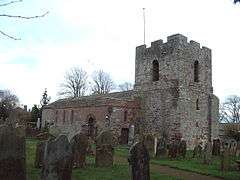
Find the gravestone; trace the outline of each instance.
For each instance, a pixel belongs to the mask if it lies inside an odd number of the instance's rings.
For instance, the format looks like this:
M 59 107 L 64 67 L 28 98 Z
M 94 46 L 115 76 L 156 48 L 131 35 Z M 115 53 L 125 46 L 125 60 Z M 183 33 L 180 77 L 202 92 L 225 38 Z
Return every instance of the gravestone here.
M 73 154 L 73 165 L 74 167 L 78 167 L 82 168 L 86 166 L 86 157 L 88 145 L 88 138 L 85 134 L 79 133 L 72 138 L 70 142 L 72 148 Z
M 185 158 L 187 149 L 187 145 L 185 140 L 181 140 L 180 142 L 179 149 L 179 155 L 183 157 L 184 158 Z
M 210 164 L 212 160 L 212 143 L 211 142 L 207 142 L 205 145 L 203 153 L 203 163 L 206 164 Z
M 195 146 L 193 152 L 193 158 L 198 157 L 198 158 L 202 156 L 202 146 L 199 144 Z
M 228 171 L 230 167 L 230 152 L 228 148 L 224 149 L 221 155 L 221 171 Z
M 143 142 L 137 142 L 130 148 L 129 153 L 128 161 L 132 171 L 131 172 L 132 180 L 150 180 L 149 165 L 149 160 L 150 160 L 148 151 Z
M 44 160 L 41 177 L 41 180 L 71 180 L 72 168 L 73 155 L 71 146 L 66 136 L 61 134 L 58 138 L 54 139 L 49 139 L 46 144 L 44 155 Z
M 220 155 L 220 151 L 221 147 L 220 139 L 215 139 L 214 138 L 213 143 L 212 155 L 219 156 Z
M 229 147 L 230 155 L 235 156 L 236 155 L 237 145 L 237 141 L 234 139 L 233 139 L 229 141 Z
M 42 167 L 43 165 L 44 154 L 46 142 L 44 141 L 40 142 L 39 141 L 36 147 L 36 151 L 35 162 L 35 167 L 38 168 Z
M 157 149 L 156 156 L 159 157 L 165 157 L 167 154 L 167 144 L 165 139 L 161 138 L 161 140 L 160 138 L 157 144 Z
M 169 157 L 173 159 L 178 157 L 177 156 L 179 155 L 179 142 L 177 141 L 173 141 L 169 146 L 168 157 Z
M 26 157 L 25 152 L 25 137 L 23 131 L 25 130 L 21 130 L 19 126 L 18 130 L 14 128 L 11 126 L 5 125 L 1 125 L 0 128 L 0 178 L 1 180 L 4 176 L 4 180 L 26 180 L 26 168 L 25 161 Z
M 236 156 L 237 157 L 239 157 L 240 153 L 240 141 L 237 142 Z
M 149 153 L 153 153 L 154 151 L 154 136 L 150 135 L 152 134 L 147 134 L 149 135 L 144 136 L 144 143 Z
M 128 141 L 128 145 L 131 146 L 134 142 L 134 125 L 131 125 L 129 129 L 129 134 Z
M 97 137 L 96 142 L 96 166 L 99 167 L 111 167 L 113 164 L 113 156 L 114 152 L 113 143 L 113 136 L 111 132 L 112 131 L 104 131 Z

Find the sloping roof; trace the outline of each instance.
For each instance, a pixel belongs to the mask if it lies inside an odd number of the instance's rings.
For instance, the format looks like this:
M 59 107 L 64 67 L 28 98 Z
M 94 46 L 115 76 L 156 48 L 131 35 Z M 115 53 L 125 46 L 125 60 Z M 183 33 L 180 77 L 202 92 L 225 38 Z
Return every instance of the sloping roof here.
M 75 98 L 70 98 L 60 99 L 44 107 L 45 108 L 54 108 L 73 107 L 81 107 L 98 106 L 113 105 L 117 106 L 118 105 L 122 106 L 126 104 L 127 103 L 133 102 L 135 101 L 134 96 L 135 95 L 134 91 L 125 91 L 123 92 L 118 92 L 101 95 L 94 95 L 86 96 Z

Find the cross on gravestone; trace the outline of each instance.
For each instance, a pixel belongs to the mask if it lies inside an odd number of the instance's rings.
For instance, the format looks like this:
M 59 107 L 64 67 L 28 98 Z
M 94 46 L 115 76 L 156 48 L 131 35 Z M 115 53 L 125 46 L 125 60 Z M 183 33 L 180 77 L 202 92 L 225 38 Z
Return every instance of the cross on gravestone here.
M 113 156 L 114 152 L 113 143 L 113 136 L 110 130 L 106 131 L 104 131 L 97 137 L 96 142 L 96 166 L 99 167 L 111 167 L 113 164 Z
M 129 164 L 131 167 L 131 175 L 132 180 L 150 180 L 149 165 L 149 161 L 150 159 L 148 151 L 143 142 L 137 142 L 130 148 L 129 152 L 129 156 L 128 158 Z
M 79 133 L 72 138 L 70 142 L 72 148 L 73 154 L 73 165 L 74 167 L 78 167 L 82 168 L 86 166 L 86 157 L 88 145 L 88 139 L 87 135 L 80 133 Z
M 1 180 L 4 176 L 4 180 L 26 180 L 26 172 L 25 157 L 26 159 L 25 150 L 25 138 L 24 133 L 21 132 L 25 130 L 22 130 L 18 128 L 18 130 L 10 126 L 6 125 L 1 125 L 0 128 L 0 178 Z
M 73 155 L 71 146 L 66 136 L 61 134 L 58 138 L 54 139 L 50 139 L 47 141 L 44 153 L 44 161 L 41 176 L 41 180 L 71 180 L 72 168 Z

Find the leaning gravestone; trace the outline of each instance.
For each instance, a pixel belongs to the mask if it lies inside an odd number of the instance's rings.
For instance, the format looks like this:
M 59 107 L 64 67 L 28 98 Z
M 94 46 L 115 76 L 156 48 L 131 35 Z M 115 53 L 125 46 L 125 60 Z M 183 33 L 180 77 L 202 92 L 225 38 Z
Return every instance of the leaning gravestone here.
M 88 145 L 88 137 L 84 134 L 80 133 L 76 135 L 71 139 L 70 143 L 72 147 L 73 155 L 73 165 L 74 167 L 78 167 L 82 168 L 86 166 L 86 157 Z
M 179 149 L 179 155 L 183 157 L 184 158 L 185 158 L 187 149 L 187 145 L 185 140 L 181 140 L 180 142 Z
M 137 142 L 130 148 L 129 153 L 128 161 L 132 171 L 131 172 L 132 180 L 150 180 L 149 165 L 149 160 L 150 160 L 148 151 L 143 142 Z
M 46 144 L 44 155 L 44 162 L 42 170 L 41 179 L 42 180 L 71 180 L 72 168 L 72 151 L 71 146 L 66 136 L 65 135 L 61 135 L 56 139 L 49 139 Z
M 210 164 L 212 160 L 212 146 L 211 142 L 207 142 L 205 145 L 203 153 L 203 163 L 206 164 Z
M 113 164 L 113 155 L 114 151 L 113 144 L 113 136 L 111 132 L 112 131 L 104 131 L 97 137 L 96 142 L 96 166 L 99 167 L 111 167 Z
M 44 153 L 46 142 L 44 141 L 40 142 L 39 141 L 36 147 L 35 163 L 35 167 L 38 168 L 39 168 L 43 166 Z
M 215 139 L 214 138 L 213 143 L 212 155 L 219 156 L 220 154 L 221 144 L 219 139 Z
M 26 172 L 25 157 L 26 159 L 25 152 L 25 140 L 24 131 L 19 128 L 18 129 L 18 130 L 10 126 L 6 125 L 1 125 L 0 128 L 0 179 L 5 180 L 26 180 Z

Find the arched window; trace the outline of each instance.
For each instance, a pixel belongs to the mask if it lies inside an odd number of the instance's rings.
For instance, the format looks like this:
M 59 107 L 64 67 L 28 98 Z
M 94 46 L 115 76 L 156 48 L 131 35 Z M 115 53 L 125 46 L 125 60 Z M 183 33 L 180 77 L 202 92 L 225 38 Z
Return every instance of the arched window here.
M 157 60 L 154 60 L 152 64 L 153 68 L 153 81 L 158 81 L 159 79 L 159 64 Z
M 199 99 L 197 99 L 196 102 L 196 110 L 200 110 L 199 105 Z
M 196 61 L 194 63 L 194 82 L 199 82 L 199 63 L 200 62 Z

